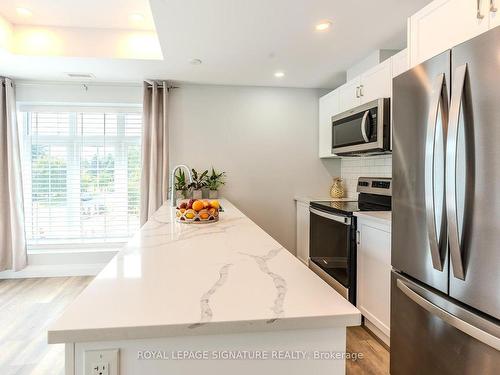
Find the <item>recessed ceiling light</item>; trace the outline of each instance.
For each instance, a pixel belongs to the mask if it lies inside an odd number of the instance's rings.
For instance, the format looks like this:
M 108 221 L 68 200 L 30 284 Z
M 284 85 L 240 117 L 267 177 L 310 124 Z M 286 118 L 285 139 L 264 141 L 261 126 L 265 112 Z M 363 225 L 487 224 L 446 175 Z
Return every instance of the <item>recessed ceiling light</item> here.
M 138 14 L 138 13 L 136 14 L 132 14 L 130 15 L 130 19 L 131 21 L 139 23 L 140 22 L 144 21 L 144 16 L 142 14 Z
M 285 73 L 281 71 L 277 71 L 279 72 L 275 72 L 274 75 L 277 78 L 281 78 L 285 76 Z
M 202 60 L 195 58 L 190 59 L 188 60 L 190 64 L 194 65 L 198 65 L 202 64 Z
M 331 22 L 329 21 L 322 21 L 315 26 L 315 27 L 317 31 L 324 31 L 328 30 L 331 26 Z
M 16 9 L 17 14 L 24 17 L 28 17 L 32 15 L 32 11 L 27 8 L 19 7 Z
M 66 73 L 68 77 L 72 78 L 81 79 L 91 79 L 96 77 L 93 74 L 89 73 L 77 73 L 69 72 L 67 73 Z

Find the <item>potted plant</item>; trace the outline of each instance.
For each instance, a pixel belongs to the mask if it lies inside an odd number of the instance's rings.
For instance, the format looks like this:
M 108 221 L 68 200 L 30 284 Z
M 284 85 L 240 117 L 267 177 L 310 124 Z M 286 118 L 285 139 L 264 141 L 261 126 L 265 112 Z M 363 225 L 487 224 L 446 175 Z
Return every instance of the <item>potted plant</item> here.
M 208 170 L 206 170 L 200 174 L 194 169 L 192 169 L 192 183 L 188 185 L 193 191 L 193 199 L 201 199 L 203 195 L 202 189 L 207 186 L 207 180 Z
M 188 185 L 186 181 L 186 178 L 185 173 L 182 169 L 178 169 L 176 174 L 175 176 L 174 187 L 176 191 L 176 195 L 177 199 L 184 199 L 188 198 Z
M 211 174 L 208 176 L 207 181 L 207 186 L 209 189 L 209 198 L 212 199 L 218 198 L 218 191 L 221 186 L 225 184 L 225 172 L 217 173 L 213 167 L 212 166 Z

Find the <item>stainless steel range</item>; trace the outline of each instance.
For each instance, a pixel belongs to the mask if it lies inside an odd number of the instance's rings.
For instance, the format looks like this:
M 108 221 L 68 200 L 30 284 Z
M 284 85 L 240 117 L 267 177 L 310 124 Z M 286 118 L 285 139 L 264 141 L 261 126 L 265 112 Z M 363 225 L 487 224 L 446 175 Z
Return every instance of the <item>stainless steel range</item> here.
M 355 304 L 356 288 L 356 251 L 357 241 L 356 218 L 352 213 L 362 211 L 391 211 L 392 180 L 388 178 L 377 178 L 359 177 L 357 188 L 359 196 L 357 201 L 314 201 L 310 203 L 310 268 L 353 304 Z

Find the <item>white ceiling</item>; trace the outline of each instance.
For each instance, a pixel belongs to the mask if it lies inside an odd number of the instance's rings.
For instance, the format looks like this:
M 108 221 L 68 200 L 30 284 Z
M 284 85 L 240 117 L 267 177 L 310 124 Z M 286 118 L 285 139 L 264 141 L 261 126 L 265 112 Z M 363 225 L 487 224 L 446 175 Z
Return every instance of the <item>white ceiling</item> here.
M 53 26 L 96 28 L 131 29 L 142 30 L 154 30 L 154 24 L 150 9 L 148 0 L 0 0 L 0 14 L 12 23 L 24 25 Z M 33 13 L 30 17 L 19 16 L 16 11 L 17 7 L 27 8 Z M 145 19 L 141 22 L 135 22 L 130 19 L 130 14 L 141 14 Z
M 64 72 L 90 72 L 100 81 L 140 81 L 145 78 L 166 79 L 189 82 L 223 84 L 329 88 L 336 87 L 344 81 L 347 68 L 376 49 L 400 49 L 406 46 L 406 18 L 431 1 L 428 0 L 231 0 L 149 0 L 165 61 L 72 58 L 68 57 L 41 57 L 7 56 L 0 68 L 0 73 L 20 78 L 60 80 L 65 78 Z M 125 27 L 129 13 L 135 11 L 122 5 L 140 4 L 147 7 L 146 0 L 89 0 L 83 1 L 57 0 L 31 0 L 33 4 L 44 4 L 48 14 L 41 22 L 52 22 L 58 25 L 86 27 Z M 314 25 L 324 19 L 332 20 L 332 29 L 322 33 L 315 31 Z M 10 19 L 4 8 L 19 6 L 17 0 L 1 0 L 0 13 Z M 192 58 L 200 58 L 204 64 L 194 66 L 187 61 Z M 273 75 L 276 70 L 285 71 L 285 77 L 278 79 Z M 76 3 L 82 10 L 81 16 L 75 11 Z M 34 12 L 32 19 L 38 18 L 38 13 Z

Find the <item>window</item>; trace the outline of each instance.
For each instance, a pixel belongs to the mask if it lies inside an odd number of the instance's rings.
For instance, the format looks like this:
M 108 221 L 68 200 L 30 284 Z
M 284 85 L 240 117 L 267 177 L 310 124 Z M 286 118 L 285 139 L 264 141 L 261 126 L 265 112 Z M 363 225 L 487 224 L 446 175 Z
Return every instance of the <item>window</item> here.
M 76 245 L 113 243 L 126 241 L 139 227 L 140 141 L 142 116 L 137 107 L 129 108 L 125 111 L 113 109 L 53 108 L 30 108 L 22 112 L 24 127 L 23 171 L 24 177 L 25 217 L 28 249 L 71 247 Z

